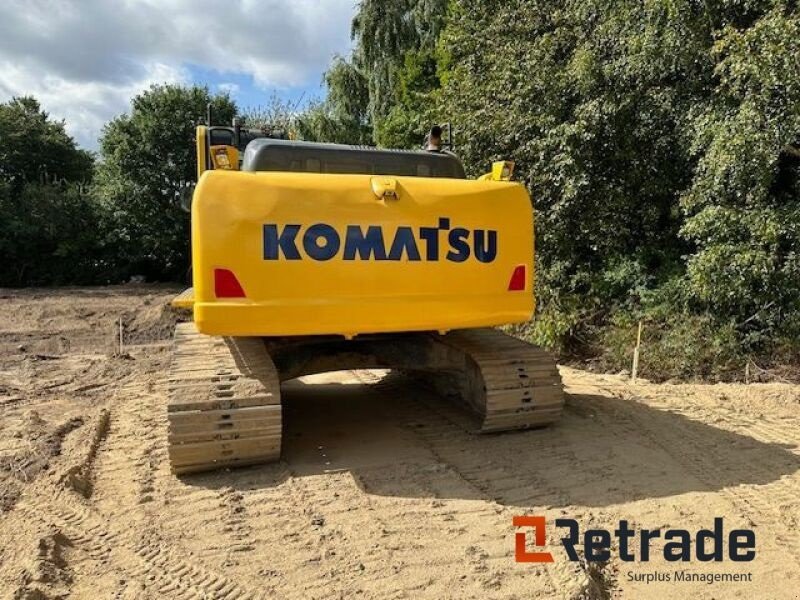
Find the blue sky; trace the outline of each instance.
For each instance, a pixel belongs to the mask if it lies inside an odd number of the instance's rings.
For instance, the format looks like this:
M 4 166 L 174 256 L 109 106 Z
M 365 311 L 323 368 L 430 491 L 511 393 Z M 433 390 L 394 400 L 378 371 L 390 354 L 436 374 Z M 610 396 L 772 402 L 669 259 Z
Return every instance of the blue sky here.
M 307 82 L 287 87 L 261 87 L 250 74 L 239 72 L 221 72 L 195 65 L 188 65 L 187 69 L 191 81 L 208 86 L 212 92 L 227 91 L 241 109 L 262 105 L 267 102 L 273 93 L 293 104 L 303 106 L 310 100 L 323 97 L 325 91 L 322 82 L 323 69 L 311 73 Z
M 3 0 L 0 4 L 0 102 L 22 95 L 34 95 L 51 115 L 65 120 L 67 129 L 84 148 L 95 149 L 104 122 L 128 110 L 131 98 L 154 83 L 205 84 L 213 91 L 228 90 L 242 108 L 264 104 L 273 94 L 296 103 L 322 96 L 321 76 L 333 56 L 351 52 L 350 25 L 358 0 L 134 0 Z

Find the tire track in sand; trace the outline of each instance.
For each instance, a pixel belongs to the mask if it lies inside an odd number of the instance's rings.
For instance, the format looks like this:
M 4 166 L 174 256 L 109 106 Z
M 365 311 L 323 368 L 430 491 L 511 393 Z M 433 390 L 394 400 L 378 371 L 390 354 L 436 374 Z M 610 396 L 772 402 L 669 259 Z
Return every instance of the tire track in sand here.
M 158 532 L 159 519 L 147 520 L 151 515 L 143 496 L 150 493 L 148 489 L 157 455 L 158 403 L 163 394 L 150 392 L 145 385 L 125 385 L 111 401 L 111 419 L 106 412 L 100 414 L 107 430 L 110 424 L 110 435 L 103 441 L 102 436 L 95 436 L 95 444 L 84 444 L 85 457 L 78 459 L 83 481 L 89 483 L 86 501 L 74 490 L 58 468 L 53 475 L 31 486 L 16 508 L 24 519 L 40 523 L 49 530 L 54 528 L 63 533 L 72 544 L 96 562 L 98 570 L 117 569 L 147 592 L 146 597 L 244 599 L 255 598 L 259 596 L 226 576 L 206 568 L 196 561 L 183 559 L 178 549 L 168 543 Z M 119 486 L 129 482 L 131 470 L 139 475 L 134 478 L 135 494 L 121 494 Z M 107 516 L 94 502 L 98 499 L 104 506 L 117 508 Z M 114 416 L 120 407 L 128 408 L 119 419 Z M 111 472 L 100 474 L 93 472 L 98 466 Z M 74 464 L 74 455 L 64 459 L 67 465 Z M 116 476 L 117 485 L 104 486 L 111 483 Z M 99 499 L 93 498 L 92 492 L 97 492 Z
M 446 470 L 457 478 L 466 489 L 462 494 L 482 501 L 482 507 L 472 515 L 482 520 L 481 529 L 486 528 L 494 535 L 512 531 L 512 517 L 535 509 L 538 514 L 550 512 L 550 501 L 563 501 L 566 497 L 564 492 L 530 471 L 523 473 L 513 467 L 516 458 L 497 454 L 497 444 L 490 458 L 482 447 L 482 441 L 503 442 L 503 435 L 489 437 L 473 433 L 469 418 L 460 407 L 454 407 L 434 394 L 414 387 L 412 380 L 402 376 L 393 375 L 374 384 L 373 391 L 390 411 L 390 416 L 413 434 Z M 580 563 L 570 562 L 561 545 L 551 545 L 549 549 L 557 558 L 551 565 L 525 565 L 531 572 L 545 580 L 543 592 L 553 597 L 590 599 L 595 597 L 595 583 Z M 513 562 L 513 545 L 488 552 L 479 545 L 467 547 L 467 559 L 486 591 L 499 591 L 503 577 L 509 575 L 508 568 Z M 537 451 L 548 453 L 551 460 L 574 465 L 580 462 L 567 445 L 543 443 Z M 374 377 L 356 372 L 356 376 L 362 381 L 373 383 Z M 465 513 L 460 510 L 456 514 L 461 517 Z
M 706 484 L 709 490 L 718 490 L 747 522 L 766 530 L 796 565 L 800 565 L 800 533 L 795 527 L 787 527 L 787 512 L 797 522 L 797 499 L 800 495 L 800 481 L 797 474 L 800 469 L 800 460 L 787 451 L 783 455 L 771 450 L 769 446 L 761 447 L 754 438 L 740 434 L 736 442 L 740 447 L 736 449 L 728 447 L 721 449 L 718 444 L 709 441 L 699 432 L 695 422 L 689 418 L 671 420 L 668 428 L 659 420 L 659 410 L 648 407 L 625 391 L 605 387 L 606 392 L 621 401 L 621 406 L 627 407 L 623 414 L 615 411 L 614 418 L 626 420 L 683 465 L 695 477 Z M 779 479 L 758 484 L 747 482 L 758 481 L 762 473 L 776 472 L 776 460 L 782 460 L 785 474 Z M 719 479 L 713 475 L 724 473 L 726 481 L 741 481 L 738 485 L 720 486 Z M 592 406 L 600 412 L 609 412 L 603 403 L 594 401 Z M 772 427 L 769 437 L 784 437 Z

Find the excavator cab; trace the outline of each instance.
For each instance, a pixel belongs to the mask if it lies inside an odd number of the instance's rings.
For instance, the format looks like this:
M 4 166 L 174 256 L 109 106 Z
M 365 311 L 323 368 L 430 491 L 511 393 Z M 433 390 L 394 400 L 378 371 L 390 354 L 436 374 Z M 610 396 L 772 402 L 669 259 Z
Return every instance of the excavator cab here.
M 279 139 L 288 140 L 288 134 L 282 130 L 274 129 L 242 128 L 237 118 L 231 126 L 198 126 L 196 130 L 197 174 L 198 181 L 205 170 L 240 170 L 243 156 L 246 148 L 252 140 L 265 139 Z
M 278 129 L 258 129 L 241 127 L 238 119 L 234 119 L 232 126 L 200 126 L 196 127 L 195 141 L 197 168 L 197 181 L 203 173 L 210 170 L 239 171 L 242 167 L 242 161 L 246 148 L 250 142 L 260 139 L 271 139 L 288 140 L 289 136 L 286 132 Z M 195 188 L 195 182 L 184 187 L 180 192 L 179 203 L 184 212 L 190 212 Z

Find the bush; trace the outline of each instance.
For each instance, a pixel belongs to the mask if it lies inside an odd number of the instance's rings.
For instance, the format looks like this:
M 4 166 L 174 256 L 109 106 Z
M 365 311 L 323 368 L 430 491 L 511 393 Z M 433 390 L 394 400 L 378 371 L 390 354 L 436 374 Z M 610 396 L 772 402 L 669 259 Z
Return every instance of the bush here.
M 0 272 L 0 286 L 85 284 L 107 282 L 114 270 L 113 249 L 104 245 L 112 226 L 109 214 L 85 187 L 74 184 L 65 185 L 31 184 L 24 186 L 19 193 L 12 193 L 10 185 L 0 185 L 0 226 L 3 230 L 0 236 L 0 251 L 3 257 L 4 267 Z
M 741 350 L 735 331 L 732 326 L 720 326 L 713 318 L 692 314 L 671 312 L 658 317 L 654 315 L 644 320 L 638 375 L 642 377 L 658 381 L 669 379 L 692 380 L 723 380 L 736 379 L 743 376 L 747 357 Z M 610 324 L 601 331 L 599 341 L 605 351 L 595 363 L 596 367 L 610 371 L 630 370 L 639 323 L 628 314 L 617 314 L 612 317 Z
M 615 369 L 629 363 L 631 328 L 641 318 L 647 318 L 649 373 L 667 377 L 700 374 L 718 378 L 741 372 L 748 356 L 772 363 L 792 354 L 793 340 L 800 337 L 800 146 L 800 11 L 795 4 L 778 0 L 735 3 L 573 1 L 555 7 L 540 0 L 526 0 L 510 5 L 494 0 L 453 1 L 440 42 L 441 107 L 448 110 L 459 133 L 459 150 L 472 174 L 480 173 L 491 159 L 512 157 L 533 198 L 536 212 L 538 314 L 526 333 L 537 341 L 574 356 L 595 355 Z

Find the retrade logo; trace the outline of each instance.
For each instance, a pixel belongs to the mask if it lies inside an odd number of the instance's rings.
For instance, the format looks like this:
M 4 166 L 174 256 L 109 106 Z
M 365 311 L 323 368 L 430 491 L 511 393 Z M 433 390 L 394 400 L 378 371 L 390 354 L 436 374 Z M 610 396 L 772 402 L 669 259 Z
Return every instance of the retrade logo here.
M 617 549 L 619 560 L 626 562 L 639 561 L 646 562 L 651 559 L 651 541 L 660 539 L 665 542 L 661 553 L 667 562 L 688 562 L 694 560 L 704 562 L 729 560 L 735 562 L 748 562 L 754 560 L 756 553 L 756 535 L 752 529 L 733 529 L 726 536 L 723 517 L 714 518 L 713 529 L 701 529 L 694 533 L 683 529 L 669 529 L 662 534 L 660 529 L 651 530 L 631 528 L 627 520 L 620 520 L 616 529 L 612 531 L 601 529 L 587 529 L 582 534 L 578 522 L 573 519 L 561 518 L 555 520 L 555 526 L 565 534 L 560 541 L 570 561 L 580 561 L 582 555 L 587 562 L 608 561 L 611 557 L 613 547 Z M 544 516 L 515 516 L 512 523 L 515 527 L 532 529 L 535 552 L 528 548 L 526 531 L 518 531 L 515 536 L 515 562 L 549 563 L 554 561 L 553 554 L 543 550 L 546 546 L 546 521 Z M 634 552 L 634 540 L 638 540 L 639 555 Z
M 405 259 L 411 262 L 444 260 L 459 263 L 473 258 L 482 263 L 490 263 L 495 260 L 498 250 L 498 231 L 490 229 L 474 229 L 452 226 L 449 218 L 441 217 L 436 226 L 422 227 L 399 226 L 393 229 L 385 228 L 380 225 L 347 225 L 340 231 L 330 224 L 318 223 L 305 227 L 299 224 L 263 224 L 263 260 L 301 260 L 306 257 L 318 261 L 326 261 L 337 257 L 346 261 L 358 260 L 399 261 Z
M 554 561 L 552 554 L 549 552 L 532 552 L 527 550 L 526 537 L 526 532 L 517 532 L 515 535 L 515 556 L 516 562 L 548 563 Z M 513 516 L 513 525 L 518 528 L 523 527 L 529 527 L 533 529 L 533 536 L 535 546 L 540 548 L 546 546 L 545 519 L 543 516 Z

